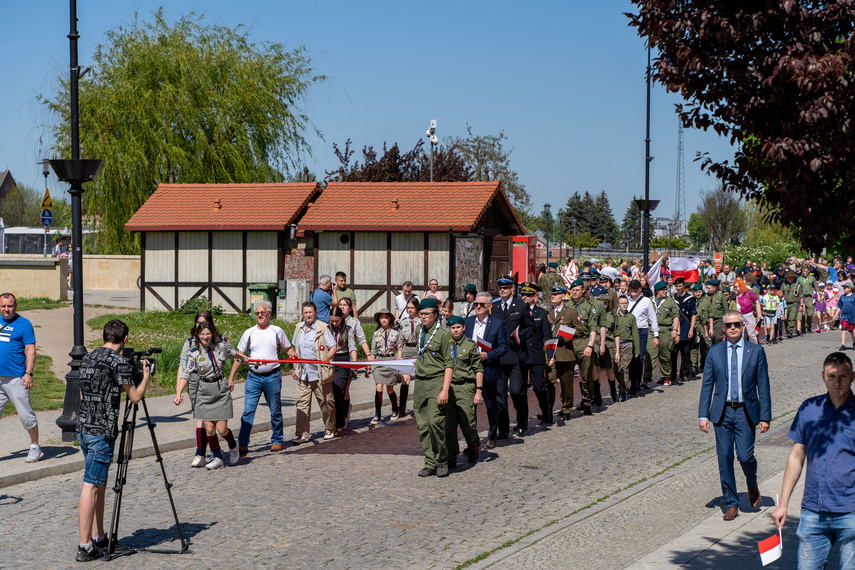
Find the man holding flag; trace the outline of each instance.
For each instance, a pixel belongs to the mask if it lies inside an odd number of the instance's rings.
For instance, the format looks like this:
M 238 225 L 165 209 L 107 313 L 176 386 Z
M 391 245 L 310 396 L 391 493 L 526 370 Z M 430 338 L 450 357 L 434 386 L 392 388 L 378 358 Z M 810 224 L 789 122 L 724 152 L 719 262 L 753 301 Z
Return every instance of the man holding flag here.
M 575 332 L 575 324 L 578 320 L 578 313 L 565 303 L 567 292 L 566 288 L 556 284 L 550 292 L 551 302 L 551 307 L 548 312 L 549 321 L 552 327 L 552 336 L 555 343 L 555 351 L 549 360 L 547 374 L 547 391 L 550 419 L 555 400 L 555 387 L 556 381 L 560 382 L 562 406 L 558 413 L 559 419 L 569 418 L 573 409 L 574 399 L 573 374 L 576 360 L 572 342 Z
M 789 455 L 783 481 L 779 505 L 771 515 L 780 531 L 787 518 L 788 503 L 806 460 L 807 466 L 797 535 L 799 539 L 799 569 L 824 568 L 830 551 L 835 542 L 840 541 L 839 568 L 852 568 L 855 563 L 855 513 L 855 456 L 852 452 L 855 429 L 855 396 L 852 392 L 853 373 L 851 359 L 841 352 L 834 352 L 827 356 L 823 365 L 822 379 L 827 389 L 827 394 L 808 399 L 801 404 L 787 436 L 795 442 Z
M 572 323 L 573 331 L 573 338 L 572 342 L 575 358 L 580 370 L 582 403 L 583 415 L 592 415 L 592 403 L 595 392 L 594 383 L 599 380 L 594 378 L 595 342 L 599 325 L 599 316 L 595 307 L 584 298 L 585 285 L 582 279 L 578 279 L 571 284 L 572 301 L 570 305 L 577 313 L 576 321 Z M 560 330 L 558 336 L 562 336 Z

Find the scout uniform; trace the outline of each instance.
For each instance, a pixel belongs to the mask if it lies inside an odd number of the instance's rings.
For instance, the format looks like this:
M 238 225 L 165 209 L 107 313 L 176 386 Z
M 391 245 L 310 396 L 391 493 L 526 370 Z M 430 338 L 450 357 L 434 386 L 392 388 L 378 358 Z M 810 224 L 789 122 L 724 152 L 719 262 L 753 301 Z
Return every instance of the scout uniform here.
M 614 325 L 611 330 L 611 338 L 620 344 L 615 345 L 616 354 L 620 354 L 620 360 L 615 369 L 615 374 L 620 392 L 619 400 L 622 402 L 626 401 L 627 385 L 629 365 L 634 355 L 639 353 L 640 347 L 640 339 L 635 316 L 628 312 L 623 314 L 619 311 L 614 314 Z
M 704 324 L 708 326 L 709 318 L 713 319 L 712 329 L 709 332 L 710 341 L 708 342 L 710 347 L 722 341 L 724 337 L 723 328 L 723 317 L 728 308 L 728 303 L 727 296 L 722 292 L 718 290 L 709 296 L 709 304 L 706 317 Z M 706 284 L 718 287 L 720 283 L 716 280 L 708 280 Z
M 451 463 L 455 463 L 459 450 L 457 431 L 458 424 L 462 432 L 471 456 L 473 452 L 476 459 L 480 443 L 476 422 L 476 408 L 474 401 L 476 390 L 476 374 L 484 372 L 480 353 L 475 342 L 464 336 L 459 341 L 449 340 L 454 368 L 452 380 L 449 390 L 445 419 L 445 438 L 448 457 Z M 449 326 L 456 324 L 464 325 L 462 317 L 456 316 L 449 319 Z
M 423 324 L 418 329 L 418 355 L 415 362 L 415 375 L 417 379 L 414 391 L 413 403 L 420 441 L 425 454 L 425 467 L 419 474 L 423 476 L 435 474 L 438 466 L 447 464 L 448 458 L 446 446 L 444 424 L 446 406 L 437 405 L 437 398 L 443 387 L 445 370 L 455 368 L 451 352 L 451 334 L 439 324 L 438 319 L 430 330 L 426 330 Z M 419 310 L 439 308 L 435 299 L 424 299 L 419 306 Z
M 784 300 L 786 304 L 786 333 L 788 338 L 792 336 L 792 333 L 795 328 L 797 317 L 797 310 L 801 297 L 799 293 L 799 289 L 795 281 L 795 272 L 789 271 L 786 273 L 788 281 L 781 285 L 781 290 L 784 295 Z
M 573 375 L 576 359 L 572 344 L 573 340 L 564 338 L 558 334 L 560 327 L 564 326 L 575 329 L 578 322 L 578 313 L 566 302 L 558 309 L 551 306 L 546 310 L 549 322 L 552 327 L 552 337 L 558 339 L 558 344 L 554 354 L 555 363 L 547 368 L 547 377 L 546 388 L 548 404 L 550 410 L 554 409 L 555 397 L 555 382 L 560 381 L 562 406 L 558 417 L 569 416 L 573 409 L 574 400 Z M 566 295 L 567 291 L 563 285 L 557 285 L 552 288 L 550 293 L 561 293 Z
M 418 331 L 421 323 L 418 317 L 411 319 L 408 314 L 397 321 L 395 325 L 397 329 L 401 331 L 403 344 L 402 353 L 402 358 L 407 359 L 416 358 L 418 355 Z M 398 418 L 405 417 L 410 385 L 402 382 L 400 389 L 399 406 L 399 413 Z
M 807 277 L 801 276 L 797 278 L 796 283 L 803 304 L 801 310 L 797 316 L 802 323 L 802 332 L 810 332 L 814 313 L 814 306 L 813 295 L 816 289 L 817 281 L 813 275 L 809 274 Z
M 583 297 L 578 303 L 571 298 L 567 303 L 576 311 L 577 315 L 575 322 L 567 325 L 575 329 L 575 333 L 572 343 L 575 359 L 580 371 L 581 381 L 582 402 L 584 413 L 589 416 L 592 412 L 590 408 L 595 394 L 594 359 L 598 351 L 596 345 L 590 346 L 590 331 L 596 331 L 599 327 L 600 317 L 596 308 L 587 300 Z M 578 286 L 584 287 L 583 281 L 578 279 L 571 284 L 571 289 Z M 584 351 L 588 348 L 593 349 L 589 357 L 584 356 Z
M 659 347 L 654 347 L 653 343 L 649 343 L 647 348 L 653 366 L 659 361 L 660 383 L 672 378 L 671 359 L 676 347 L 674 340 L 671 336 L 675 319 L 679 318 L 679 309 L 673 298 L 667 296 L 663 299 L 656 298 L 654 302 L 660 334 L 659 335 Z M 667 287 L 665 282 L 660 281 L 655 284 L 654 290 L 658 291 Z
M 383 329 L 379 322 L 380 315 L 385 314 L 394 320 L 392 312 L 387 309 L 383 309 L 374 316 L 379 327 L 373 332 L 370 350 L 370 354 L 374 356 L 376 361 L 397 359 L 403 347 L 403 334 L 391 326 L 387 329 Z M 393 369 L 381 366 L 372 366 L 371 373 L 375 384 L 383 384 L 389 386 L 393 386 L 397 384 L 398 372 Z M 393 409 L 393 414 L 397 413 L 397 409 Z
M 696 302 L 697 315 L 695 329 L 695 336 L 691 351 L 691 360 L 693 372 L 697 373 L 698 369 L 703 370 L 710 345 L 706 334 L 705 329 L 709 327 L 709 322 L 711 302 L 711 297 L 703 293 L 703 285 L 699 283 L 692 287 L 692 291 L 701 291 L 702 295 Z M 698 358 L 700 355 L 700 363 Z
M 609 352 L 608 343 L 606 343 L 606 353 L 601 355 L 599 351 L 600 345 L 603 340 L 601 337 L 602 329 L 607 327 L 606 316 L 607 310 L 604 302 L 598 298 L 606 294 L 606 289 L 598 285 L 596 290 L 591 286 L 586 292 L 586 298 L 596 311 L 598 316 L 592 358 L 594 369 L 594 389 L 592 403 L 595 407 L 603 405 L 599 375 L 599 368 L 610 369 L 612 368 L 610 360 L 604 365 L 602 364 Z M 600 296 L 594 295 L 595 290 Z M 591 273 L 595 276 L 599 273 Z M 585 279 L 584 273 L 581 279 Z
M 193 416 L 196 420 L 213 422 L 227 420 L 233 417 L 232 399 L 227 377 L 223 371 L 225 359 L 232 359 L 238 353 L 228 341 L 224 339 L 215 345 L 211 345 L 208 349 L 204 347 L 198 348 L 193 344 L 189 352 L 186 365 L 181 377 L 188 380 L 188 386 L 195 385 L 196 389 L 191 395 Z
M 605 311 L 602 316 L 601 322 L 605 325 L 606 329 L 605 338 L 605 352 L 599 358 L 600 368 L 607 371 L 614 369 L 614 360 L 617 353 L 614 349 L 614 343 L 615 313 L 611 311 Z M 608 379 L 607 375 L 607 380 L 609 384 L 611 397 L 613 402 L 617 403 L 619 400 L 616 388 L 616 379 Z M 599 345 L 597 344 L 597 350 L 599 350 Z

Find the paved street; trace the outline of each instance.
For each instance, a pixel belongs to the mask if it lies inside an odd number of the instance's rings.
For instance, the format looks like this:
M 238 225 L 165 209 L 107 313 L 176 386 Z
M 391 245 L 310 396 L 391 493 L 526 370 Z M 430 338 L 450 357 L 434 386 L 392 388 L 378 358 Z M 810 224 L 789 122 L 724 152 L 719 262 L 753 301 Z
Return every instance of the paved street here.
M 361 411 L 352 436 L 273 454 L 267 450 L 268 433 L 254 433 L 251 454 L 236 466 L 213 472 L 189 468 L 191 450 L 173 451 L 164 456 L 181 522 L 192 543 L 189 554 L 142 553 L 113 563 L 120 566 L 144 564 L 153 567 L 294 567 L 389 568 L 394 567 L 451 568 L 493 550 L 497 551 L 476 565 L 500 568 L 567 566 L 571 568 L 672 567 L 688 563 L 679 556 L 665 556 L 661 550 L 688 533 L 706 533 L 707 542 L 688 541 L 692 548 L 719 543 L 716 532 L 743 546 L 727 562 L 756 557 L 756 536 L 775 529 L 763 519 L 778 489 L 788 446 L 782 439 L 800 401 L 823 391 L 819 374 L 823 357 L 838 347 L 839 333 L 825 333 L 766 347 L 772 376 L 773 431 L 758 442 L 759 476 L 764 497 L 760 513 L 743 513 L 736 523 L 758 527 L 742 536 L 726 526 L 716 531 L 721 520 L 713 435 L 700 433 L 696 424 L 699 381 L 653 390 L 627 404 L 613 405 L 592 417 L 577 416 L 549 430 L 537 429 L 481 455 L 477 465 L 458 468 L 446 479 L 415 477 L 423 463 L 414 420 L 369 427 L 370 410 Z M 72 566 L 77 535 L 77 501 L 82 473 L 78 472 L 6 487 L 0 491 L 0 514 L 6 531 L 0 541 L 4 566 Z M 131 547 L 177 548 L 176 534 L 157 463 L 150 457 L 132 461 L 119 535 Z M 698 567 L 720 567 L 701 555 L 691 557 Z M 140 430 L 136 439 L 148 441 L 148 433 Z M 108 518 L 113 495 L 108 489 Z

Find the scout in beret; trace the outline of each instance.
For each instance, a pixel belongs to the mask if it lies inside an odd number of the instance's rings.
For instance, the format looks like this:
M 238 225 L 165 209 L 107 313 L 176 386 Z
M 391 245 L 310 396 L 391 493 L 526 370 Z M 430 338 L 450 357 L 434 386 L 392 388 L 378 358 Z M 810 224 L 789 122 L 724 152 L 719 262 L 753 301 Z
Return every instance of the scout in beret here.
M 453 376 L 448 388 L 448 401 L 445 407 L 445 422 L 444 426 L 449 468 L 456 468 L 459 447 L 457 430 L 459 426 L 467 445 L 467 459 L 470 464 L 477 462 L 480 449 L 480 439 L 476 424 L 476 405 L 483 402 L 482 392 L 483 388 L 483 363 L 476 343 L 465 336 L 465 320 L 459 316 L 453 316 L 446 322 L 451 335 L 450 344 L 454 366 Z
M 556 262 L 552 261 L 553 262 L 549 262 L 548 267 L 557 269 L 559 266 L 560 265 Z
M 374 319 L 378 326 L 372 335 L 370 353 L 376 361 L 398 359 L 402 358 L 402 351 L 404 343 L 402 333 L 394 327 L 395 319 L 393 312 L 386 307 L 374 314 Z M 381 366 L 371 368 L 371 375 L 375 382 L 375 415 L 370 424 L 375 425 L 381 423 L 381 416 L 384 386 L 389 397 L 392 408 L 392 418 L 397 418 L 399 413 L 397 396 L 395 392 L 398 377 L 397 370 Z
M 428 298 L 423 300 L 419 303 L 418 310 L 420 311 L 428 309 L 433 309 L 440 310 L 436 299 L 432 298 Z
M 654 290 L 657 291 L 667 288 L 667 283 L 663 281 L 658 281 L 654 286 Z

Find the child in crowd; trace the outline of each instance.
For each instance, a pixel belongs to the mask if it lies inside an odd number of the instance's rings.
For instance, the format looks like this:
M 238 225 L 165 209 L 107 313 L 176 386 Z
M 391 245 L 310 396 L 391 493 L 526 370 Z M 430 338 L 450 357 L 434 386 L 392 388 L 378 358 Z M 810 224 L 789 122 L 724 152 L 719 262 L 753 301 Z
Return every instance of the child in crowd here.
M 775 292 L 778 298 L 778 302 L 776 314 L 777 324 L 778 322 L 776 339 L 784 340 L 786 337 L 786 314 L 787 304 L 784 298 L 784 292 L 778 289 Z
M 824 330 L 829 330 L 827 319 L 827 303 L 829 296 L 826 290 L 825 282 L 824 284 L 821 280 L 817 285 L 817 290 L 813 293 L 812 297 L 814 301 L 814 306 L 815 314 L 818 320 L 817 333 L 821 332 Z
M 397 359 L 402 359 L 403 339 L 401 332 L 393 327 L 394 321 L 393 313 L 387 309 L 382 309 L 373 316 L 378 328 L 373 332 L 371 347 L 371 353 L 377 361 Z M 385 387 L 390 399 L 392 407 L 392 420 L 398 419 L 399 415 L 398 401 L 395 390 L 398 375 L 396 370 L 390 368 L 373 366 L 372 373 L 376 383 L 375 402 L 375 415 L 370 424 L 375 425 L 380 423 L 383 397 L 383 388 Z
M 841 345 L 840 350 L 845 350 L 845 340 L 846 332 L 848 331 L 853 341 L 853 348 L 855 348 L 855 295 L 852 294 L 853 289 L 853 285 L 851 281 L 847 281 L 842 284 L 844 294 L 840 298 L 838 302 L 838 306 L 840 310 Z
M 440 320 L 440 324 L 448 330 L 448 321 L 454 314 L 454 303 L 450 300 L 446 299 L 442 304 L 442 307 Z
M 779 298 L 775 292 L 775 285 L 769 285 L 764 295 L 760 298 L 760 302 L 763 309 L 763 323 L 767 340 L 767 344 L 777 344 L 777 335 L 776 335 Z
M 837 291 L 834 287 L 834 283 L 830 280 L 827 280 L 825 289 L 828 296 L 828 300 L 826 303 L 826 311 L 828 315 L 828 321 L 829 330 L 836 327 L 839 323 L 838 295 L 842 293 Z

